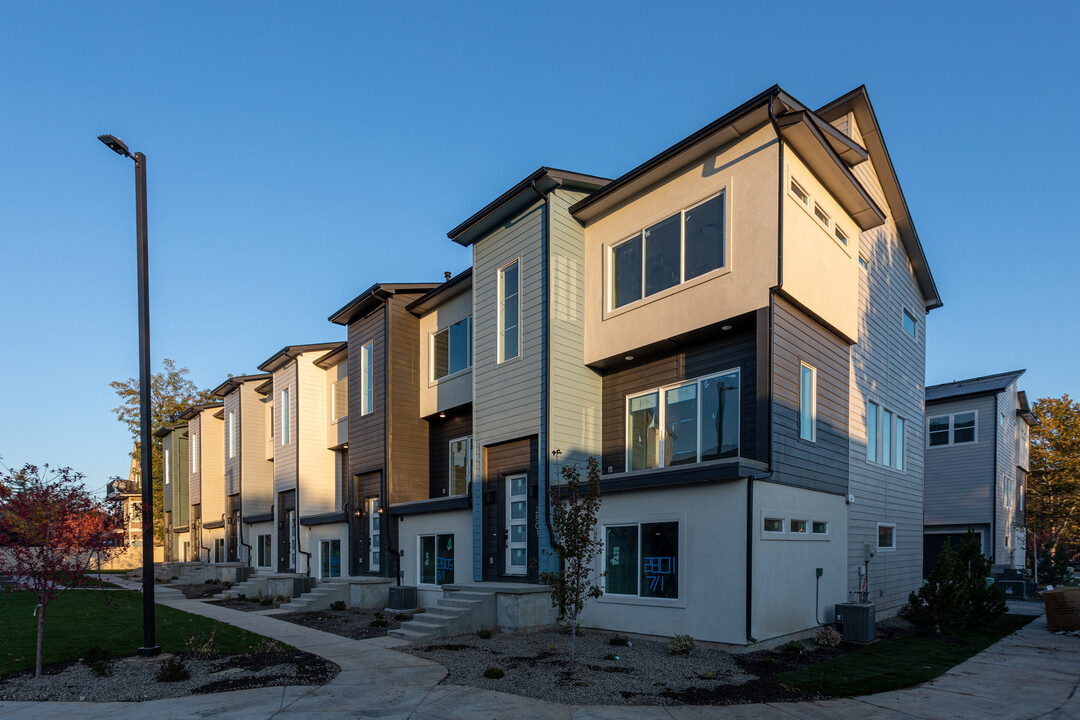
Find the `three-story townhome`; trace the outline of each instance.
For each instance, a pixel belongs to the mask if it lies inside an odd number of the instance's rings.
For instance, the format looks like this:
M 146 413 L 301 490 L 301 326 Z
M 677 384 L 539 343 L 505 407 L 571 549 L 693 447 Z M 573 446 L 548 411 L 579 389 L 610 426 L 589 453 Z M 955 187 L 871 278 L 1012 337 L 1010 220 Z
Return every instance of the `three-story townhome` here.
M 220 563 L 225 562 L 225 499 L 223 446 L 224 428 L 222 402 L 195 405 L 180 415 L 180 420 L 186 423 L 188 430 L 188 453 L 189 550 L 188 561 Z
M 188 495 L 189 490 L 188 473 L 188 431 L 185 423 L 167 425 L 155 431 L 154 435 L 161 440 L 163 471 L 162 494 L 163 520 L 163 558 L 166 563 L 189 561 L 190 545 L 187 539 L 189 530 L 188 525 L 189 508 Z

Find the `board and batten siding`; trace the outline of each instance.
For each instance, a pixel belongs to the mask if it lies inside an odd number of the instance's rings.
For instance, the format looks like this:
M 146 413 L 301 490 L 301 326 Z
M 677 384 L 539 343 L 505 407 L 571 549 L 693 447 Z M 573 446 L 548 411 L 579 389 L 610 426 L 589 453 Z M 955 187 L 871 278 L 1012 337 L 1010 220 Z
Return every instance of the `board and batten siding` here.
M 922 569 L 925 358 L 925 305 L 871 160 L 851 168 L 854 175 L 887 216 L 884 225 L 859 234 L 859 249 L 870 265 L 859 273 L 858 343 L 851 348 L 850 372 L 850 493 L 855 499 L 849 506 L 848 577 L 849 599 L 855 600 L 860 582 L 858 567 L 864 563 L 864 547 L 876 548 L 878 523 L 896 523 L 896 551 L 877 551 L 869 566 L 869 601 L 876 603 L 879 615 L 889 616 L 907 601 L 907 595 L 921 585 Z M 905 468 L 903 472 L 867 460 L 867 405 L 870 400 L 906 419 Z M 902 313 L 905 308 L 917 319 L 915 339 L 903 330 Z M 851 116 L 842 120 L 851 137 L 861 143 L 861 136 Z
M 172 433 L 173 446 L 174 450 L 172 487 L 173 491 L 173 514 L 172 519 L 174 528 L 184 527 L 188 526 L 189 510 L 189 468 L 188 445 L 188 429 L 185 427 Z
M 991 525 L 993 506 L 995 435 L 995 398 L 992 394 L 930 403 L 926 404 L 926 418 L 972 411 L 976 411 L 976 443 L 930 447 L 925 449 L 925 496 L 924 517 L 926 528 L 937 525 Z
M 313 363 L 326 352 L 323 350 L 303 352 L 296 358 L 297 386 L 296 398 L 297 412 L 296 440 L 297 444 L 298 511 L 301 518 L 336 511 L 343 505 L 335 467 L 335 454 L 326 445 L 327 423 L 327 412 L 326 371 Z
M 548 408 L 548 451 L 561 450 L 560 462 L 582 464 L 590 457 L 600 458 L 602 451 L 602 422 L 603 378 L 599 373 L 586 366 L 584 357 L 585 257 L 584 229 L 569 213 L 569 207 L 585 197 L 586 193 L 558 189 L 549 193 L 550 211 L 548 290 L 549 323 Z M 552 483 L 560 481 L 549 451 L 549 477 Z
M 274 426 L 274 490 L 275 494 L 295 489 L 297 478 L 297 362 L 292 360 L 273 372 L 274 404 L 273 420 Z M 289 420 L 289 444 L 283 444 L 284 439 L 282 422 L 283 412 L 287 412 Z M 284 408 L 281 401 L 284 389 L 289 389 L 289 408 Z
M 268 435 L 266 401 L 254 390 L 261 382 L 251 381 L 243 384 L 239 390 L 240 459 L 242 512 L 247 516 L 271 512 L 274 500 L 274 462 L 265 458 L 265 447 Z
M 849 457 L 849 345 L 778 296 L 774 305 L 773 370 L 773 416 L 771 439 L 773 450 L 773 482 L 836 494 L 848 493 Z M 810 441 L 800 438 L 801 368 L 803 361 L 816 369 L 816 440 Z

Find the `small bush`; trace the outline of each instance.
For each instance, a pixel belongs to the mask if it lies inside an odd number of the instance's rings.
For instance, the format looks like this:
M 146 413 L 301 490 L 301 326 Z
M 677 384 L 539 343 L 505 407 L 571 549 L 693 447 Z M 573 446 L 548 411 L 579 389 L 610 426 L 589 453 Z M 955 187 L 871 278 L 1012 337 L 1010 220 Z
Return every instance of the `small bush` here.
M 87 665 L 93 674 L 99 677 L 106 677 L 112 675 L 112 669 L 111 664 L 112 658 L 111 654 L 98 646 L 92 646 L 85 651 L 82 660 L 85 665 Z
M 241 593 L 234 598 L 238 601 L 246 601 L 247 599 L 245 594 Z
M 767 657 L 760 660 L 761 664 L 768 667 L 779 667 L 779 660 L 776 658 Z
M 499 679 L 503 678 L 505 673 L 501 668 L 490 666 L 485 669 L 483 675 L 485 678 L 494 679 Z
M 173 657 L 161 665 L 156 674 L 156 679 L 160 682 L 180 682 L 190 679 L 190 672 L 179 658 Z
M 204 640 L 198 635 L 191 637 L 187 643 L 187 650 L 192 653 L 203 655 L 207 655 L 214 652 L 214 648 L 218 624 L 214 624 L 208 637 Z
M 343 611 L 347 609 L 347 604 L 343 601 L 339 600 L 331 603 L 330 610 L 335 611 Z
M 284 651 L 285 647 L 283 644 L 276 640 L 269 638 L 263 638 L 251 648 L 255 653 L 275 653 Z
M 690 655 L 697 647 L 696 641 L 689 635 L 684 635 L 676 634 L 673 639 L 669 642 L 668 648 L 670 653 L 674 655 Z
M 384 616 L 384 613 L 380 611 L 374 611 L 373 614 L 373 619 L 370 623 L 370 626 L 380 628 L 386 627 L 388 624 Z
M 612 646 L 628 646 L 629 642 L 628 637 L 617 634 L 610 638 L 608 643 Z
M 399 622 L 408 620 L 410 616 L 406 613 L 402 612 L 398 612 L 393 616 L 394 620 Z
M 824 626 L 819 629 L 815 635 L 815 641 L 819 646 L 830 647 L 837 647 L 841 642 L 843 638 L 841 633 L 837 629 L 832 626 Z
M 800 653 L 806 648 L 801 642 L 793 640 L 786 643 L 780 647 L 780 650 L 787 653 Z
M 489 629 L 481 629 L 477 631 L 477 636 L 482 639 L 490 639 L 492 636 L 492 631 Z

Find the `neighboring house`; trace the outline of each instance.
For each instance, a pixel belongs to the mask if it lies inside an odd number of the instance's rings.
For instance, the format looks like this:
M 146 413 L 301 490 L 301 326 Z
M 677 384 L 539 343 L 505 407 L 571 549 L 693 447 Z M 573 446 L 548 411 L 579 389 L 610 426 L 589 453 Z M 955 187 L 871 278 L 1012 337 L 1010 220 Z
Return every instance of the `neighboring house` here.
M 1030 428 L 1039 422 L 1018 385 L 1024 370 L 1018 370 L 926 387 L 926 445 L 924 523 L 924 575 L 928 574 L 946 542 L 956 545 L 966 537 L 967 528 L 972 528 L 981 540 L 983 551 L 997 568 L 1024 568 L 1026 559 L 1025 494 L 1030 457 Z
M 688 633 L 700 640 L 745 644 L 804 631 L 832 618 L 834 603 L 867 598 L 883 616 L 894 612 L 920 582 L 925 314 L 941 303 L 864 88 L 813 112 L 775 86 L 614 181 L 542 168 L 448 234 L 473 250 L 472 580 L 537 583 L 537 573 L 550 566 L 547 496 L 562 464 L 600 458 L 604 496 L 600 517 L 605 595 L 586 609 L 585 624 L 601 629 L 661 634 Z
M 225 499 L 223 446 L 224 426 L 222 403 L 208 403 L 191 407 L 179 417 L 188 426 L 188 471 L 189 535 L 190 549 L 187 561 L 222 563 L 226 561 L 224 528 L 225 524 Z
M 274 465 L 265 455 L 265 442 L 270 415 L 257 388 L 272 378 L 269 373 L 231 377 L 214 389 L 213 395 L 222 398 L 224 415 L 223 438 L 225 510 L 225 545 L 226 561 L 232 563 L 240 562 L 255 566 L 261 561 L 269 562 L 267 555 L 274 498 Z
M 106 499 L 120 504 L 124 520 L 127 546 L 132 547 L 142 547 L 141 494 L 141 477 L 138 464 L 133 455 L 129 468 L 129 475 L 127 479 L 117 477 L 108 482 L 106 488 Z
M 163 510 L 164 562 L 188 562 L 191 555 L 189 532 L 188 432 L 186 422 L 161 427 L 153 434 L 161 440 L 163 480 L 162 486 L 163 498 Z
M 340 450 L 333 450 L 328 444 L 328 405 L 327 370 L 315 363 L 328 353 L 338 349 L 341 342 L 285 346 L 260 365 L 259 370 L 272 375 L 269 388 L 256 388 L 271 392 L 272 418 L 274 521 L 271 525 L 271 546 L 274 550 L 276 572 L 317 576 L 319 565 L 318 532 L 312 532 L 315 526 L 333 524 L 341 546 L 345 533 L 345 499 L 342 489 Z
M 428 461 L 428 425 L 419 415 L 420 338 L 418 318 L 406 310 L 406 306 L 437 286 L 434 283 L 373 285 L 328 318 L 332 322 L 347 327 L 348 385 L 347 461 L 348 469 L 344 500 L 348 505 L 348 548 L 341 548 L 350 576 L 398 578 L 400 549 L 386 510 L 390 505 L 429 498 Z

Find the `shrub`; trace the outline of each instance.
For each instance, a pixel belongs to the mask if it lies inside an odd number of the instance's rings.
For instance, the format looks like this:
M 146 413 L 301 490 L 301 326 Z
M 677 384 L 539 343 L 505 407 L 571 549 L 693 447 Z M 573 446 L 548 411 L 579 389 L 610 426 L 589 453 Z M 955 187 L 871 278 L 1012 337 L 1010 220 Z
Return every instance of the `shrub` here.
M 246 601 L 247 599 L 245 594 L 244 593 L 240 593 L 234 598 L 238 601 Z
M 843 638 L 841 633 L 837 629 L 832 626 L 822 626 L 817 632 L 815 636 L 815 641 L 819 646 L 832 647 L 837 647 L 841 642 Z
M 801 642 L 793 640 L 786 643 L 780 647 L 781 651 L 789 653 L 800 653 L 806 648 Z
M 343 611 L 347 609 L 347 604 L 343 601 L 339 600 L 331 603 L 330 610 L 335 611 Z
M 112 657 L 108 652 L 98 646 L 92 646 L 85 651 L 82 660 L 84 664 L 88 667 L 93 674 L 99 677 L 104 677 L 112 675 L 112 669 L 111 665 Z
M 160 682 L 178 682 L 190 679 L 190 671 L 184 666 L 183 661 L 174 656 L 161 665 L 156 674 L 156 679 Z
M 489 629 L 481 629 L 477 631 L 477 636 L 482 639 L 490 639 L 492 636 L 492 631 Z
M 697 647 L 696 641 L 689 635 L 684 635 L 676 634 L 668 645 L 669 652 L 674 655 L 690 655 Z
M 503 678 L 505 673 L 501 668 L 490 666 L 485 669 L 483 675 L 485 678 L 494 679 L 499 679 Z
M 629 642 L 628 637 L 617 634 L 610 638 L 608 643 L 612 646 L 628 646 Z
M 384 613 L 380 611 L 374 611 L 373 614 L 373 619 L 370 623 L 370 627 L 375 627 L 382 628 L 387 626 L 388 624 L 384 616 Z
M 399 622 L 409 620 L 409 615 L 404 612 L 399 612 L 394 615 L 394 620 Z

